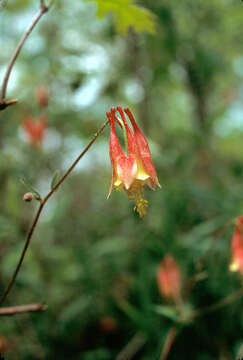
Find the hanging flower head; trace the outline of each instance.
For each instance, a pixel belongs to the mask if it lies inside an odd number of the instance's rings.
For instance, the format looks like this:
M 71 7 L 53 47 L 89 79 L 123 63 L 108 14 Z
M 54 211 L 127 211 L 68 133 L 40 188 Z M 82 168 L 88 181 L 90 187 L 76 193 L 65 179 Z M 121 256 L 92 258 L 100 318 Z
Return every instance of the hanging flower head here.
M 241 216 L 237 218 L 236 228 L 232 238 L 231 246 L 232 252 L 232 260 L 229 268 L 230 268 L 231 271 L 238 271 L 243 274 L 243 216 Z
M 134 200 L 135 202 L 134 210 L 138 212 L 141 217 L 145 215 L 148 202 L 143 197 L 145 183 L 153 190 L 156 186 L 160 186 L 152 160 L 150 150 L 146 139 L 142 132 L 139 128 L 132 114 L 128 108 L 123 111 L 121 105 L 116 108 L 113 108 L 106 114 L 110 122 L 110 141 L 109 145 L 110 157 L 112 168 L 112 181 L 108 197 L 109 197 L 114 186 L 118 190 L 123 188 L 127 194 L 130 200 Z M 126 155 L 124 152 L 118 140 L 115 126 L 116 122 L 123 128 L 124 140 L 126 147 Z M 131 129 L 125 117 L 124 112 L 126 113 L 133 127 L 133 132 Z M 116 117 L 116 111 L 118 111 L 121 118 Z

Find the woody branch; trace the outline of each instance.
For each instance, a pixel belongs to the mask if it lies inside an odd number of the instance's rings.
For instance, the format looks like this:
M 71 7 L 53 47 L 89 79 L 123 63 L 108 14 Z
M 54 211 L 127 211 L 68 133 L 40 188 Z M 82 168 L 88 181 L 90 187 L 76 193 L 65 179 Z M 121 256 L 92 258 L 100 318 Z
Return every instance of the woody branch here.
M 33 19 L 31 23 L 20 40 L 11 58 L 10 59 L 6 72 L 4 76 L 0 94 L 0 110 L 3 110 L 9 106 L 16 104 L 19 101 L 16 99 L 6 100 L 6 93 L 9 80 L 11 72 L 13 68 L 19 54 L 26 40 L 36 25 L 45 13 L 49 10 L 51 5 L 53 1 L 50 1 L 49 6 L 45 5 L 44 0 L 40 0 L 40 8 L 38 12 Z

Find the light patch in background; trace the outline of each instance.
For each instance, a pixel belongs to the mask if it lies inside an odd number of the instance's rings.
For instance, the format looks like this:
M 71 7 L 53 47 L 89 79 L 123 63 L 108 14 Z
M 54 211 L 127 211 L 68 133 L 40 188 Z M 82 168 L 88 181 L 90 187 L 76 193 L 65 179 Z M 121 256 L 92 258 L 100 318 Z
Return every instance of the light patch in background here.
M 236 74 L 241 77 L 243 77 L 243 56 L 237 56 L 233 61 L 233 69 Z
M 124 90 L 125 95 L 129 101 L 135 104 L 140 103 L 144 98 L 144 89 L 143 87 L 138 80 L 134 79 L 135 80 L 129 80 L 125 83 Z
M 109 161 L 107 140 L 106 138 L 104 141 L 99 141 L 94 144 L 94 147 L 91 147 L 81 160 L 79 162 L 73 171 L 77 172 L 94 169 L 98 165 L 104 167 L 109 167 Z M 64 140 L 64 153 L 62 165 L 62 171 L 66 171 L 80 154 L 88 143 L 88 141 L 83 141 L 79 138 L 75 136 L 70 136 Z
M 16 33 L 17 32 L 19 32 L 19 35 L 22 36 L 32 22 L 34 17 L 36 14 L 36 10 L 34 10 L 26 12 L 20 16 L 17 14 L 12 15 L 12 19 L 11 19 L 14 24 Z
M 15 91 L 18 85 L 19 80 L 21 75 L 17 65 L 17 63 L 12 69 L 8 82 L 7 87 L 7 92 L 9 96 L 10 97 L 11 97 L 10 93 Z M 7 66 L 4 66 L 0 67 L 0 83 L 2 83 L 7 69 Z
M 72 100 L 71 98 L 72 103 L 76 108 L 76 110 L 89 106 L 96 100 L 103 85 L 103 81 L 97 77 L 89 77 L 91 78 L 87 79 L 83 86 L 73 93 Z
M 70 176 L 75 173 L 82 173 L 91 171 L 100 167 L 106 171 L 110 170 L 110 164 L 108 152 L 108 148 L 107 139 L 96 142 L 93 147 L 91 147 L 81 160 L 78 163 L 74 168 Z M 87 140 L 83 141 L 79 138 L 75 136 L 70 136 L 64 139 L 64 144 L 63 159 L 60 171 L 62 176 L 67 171 L 72 164 L 81 153 L 84 149 L 88 142 Z M 52 214 L 56 211 L 57 201 L 53 196 L 52 201 L 48 202 L 48 206 L 45 211 L 40 222 L 50 221 L 50 218 L 54 215 Z M 38 183 L 36 187 L 41 194 L 46 194 L 48 189 L 50 189 L 51 178 L 42 178 Z
M 45 39 L 42 37 L 34 34 L 28 38 L 24 46 L 25 50 L 24 48 L 23 50 L 28 52 L 28 55 L 35 55 L 39 54 L 43 49 L 44 51 L 45 43 Z
M 1 49 L 6 55 L 6 50 L 9 53 L 7 57 L 6 64 L 8 63 L 20 39 L 23 35 L 31 22 L 32 22 L 35 12 L 29 11 L 21 16 L 15 15 L 11 15 L 11 23 L 14 24 L 14 30 L 15 40 L 13 40 L 9 43 L 4 46 L 4 39 L 3 37 L 1 45 Z M 39 51 L 44 47 L 44 41 L 41 37 L 33 35 L 27 39 L 20 53 L 27 51 L 31 54 L 35 54 Z M 18 61 L 17 61 L 11 72 L 8 83 L 7 90 L 8 94 L 12 92 L 17 88 L 20 76 L 20 72 L 18 69 Z M 2 83 L 7 67 L 7 65 L 1 67 L 0 68 L 0 83 Z
M 169 67 L 169 71 L 172 76 L 175 80 L 186 81 L 187 76 L 186 73 L 185 69 L 181 65 L 176 63 L 172 63 Z
M 242 104 L 237 104 L 227 110 L 224 116 L 215 123 L 214 130 L 216 134 L 222 137 L 229 136 L 232 132 L 236 131 L 243 132 L 243 108 Z
M 92 52 L 86 55 L 85 55 L 80 58 L 80 65 L 82 70 L 86 72 L 99 71 L 103 71 L 108 69 L 109 63 L 109 59 L 103 47 L 99 46 L 93 46 Z
M 80 49 L 80 48 L 76 46 L 77 50 L 79 50 L 80 54 L 70 55 L 64 56 L 61 60 L 63 64 L 67 69 L 85 72 L 87 73 L 96 72 L 106 71 L 108 68 L 110 63 L 109 58 L 105 51 L 105 49 L 101 46 L 90 43 L 85 42 L 88 43 Z M 82 55 L 82 51 L 86 52 Z M 72 49 L 72 47 L 69 48 Z
M 17 162 L 21 163 L 23 160 L 23 156 L 21 152 L 16 149 L 16 144 L 10 143 L 8 143 L 7 140 L 5 144 L 4 142 L 4 155 L 8 155 L 12 158 Z
M 66 31 L 62 33 L 62 44 L 65 48 L 75 50 L 80 50 L 80 48 L 82 45 L 82 39 L 78 31 L 71 29 L 67 29 Z
M 60 133 L 53 129 L 47 129 L 44 137 L 43 144 L 43 150 L 48 153 L 48 152 L 53 151 L 53 152 L 59 149 L 62 143 L 62 137 L 60 134 Z

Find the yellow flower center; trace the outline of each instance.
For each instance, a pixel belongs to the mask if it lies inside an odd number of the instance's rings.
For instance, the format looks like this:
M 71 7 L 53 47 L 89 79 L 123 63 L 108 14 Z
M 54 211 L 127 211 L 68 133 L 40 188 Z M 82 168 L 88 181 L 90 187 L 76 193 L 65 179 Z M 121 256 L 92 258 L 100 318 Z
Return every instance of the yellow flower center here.
M 134 200 L 135 202 L 134 211 L 138 212 L 139 216 L 142 217 L 146 214 L 148 205 L 148 201 L 143 198 L 142 196 L 144 192 L 144 185 L 149 181 L 150 177 L 148 173 L 145 170 L 143 166 L 141 161 L 137 158 L 137 166 L 138 168 L 135 181 L 132 184 L 129 189 L 126 189 L 119 176 L 117 176 L 114 182 L 114 186 L 116 190 L 120 190 L 121 188 L 125 188 L 124 189 L 128 195 L 129 200 Z
M 239 270 L 239 263 L 235 260 L 233 260 L 230 265 L 229 268 L 229 269 L 231 272 L 235 272 Z

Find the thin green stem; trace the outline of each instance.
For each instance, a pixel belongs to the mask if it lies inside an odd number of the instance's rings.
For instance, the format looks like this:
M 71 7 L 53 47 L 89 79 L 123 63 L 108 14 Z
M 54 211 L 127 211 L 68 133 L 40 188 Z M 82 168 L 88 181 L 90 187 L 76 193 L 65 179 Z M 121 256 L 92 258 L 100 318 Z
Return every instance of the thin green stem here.
M 28 248 L 33 234 L 39 219 L 42 211 L 45 205 L 48 200 L 54 193 L 64 181 L 74 168 L 81 159 L 89 149 L 103 131 L 110 121 L 108 119 L 103 125 L 97 132 L 89 143 L 77 158 L 72 164 L 63 176 L 59 181 L 44 198 L 40 200 L 40 205 L 35 216 L 32 224 L 27 234 L 26 241 L 17 265 L 15 270 L 3 294 L 0 299 L 0 306 L 7 297 L 15 281 L 20 269 L 22 264 Z

